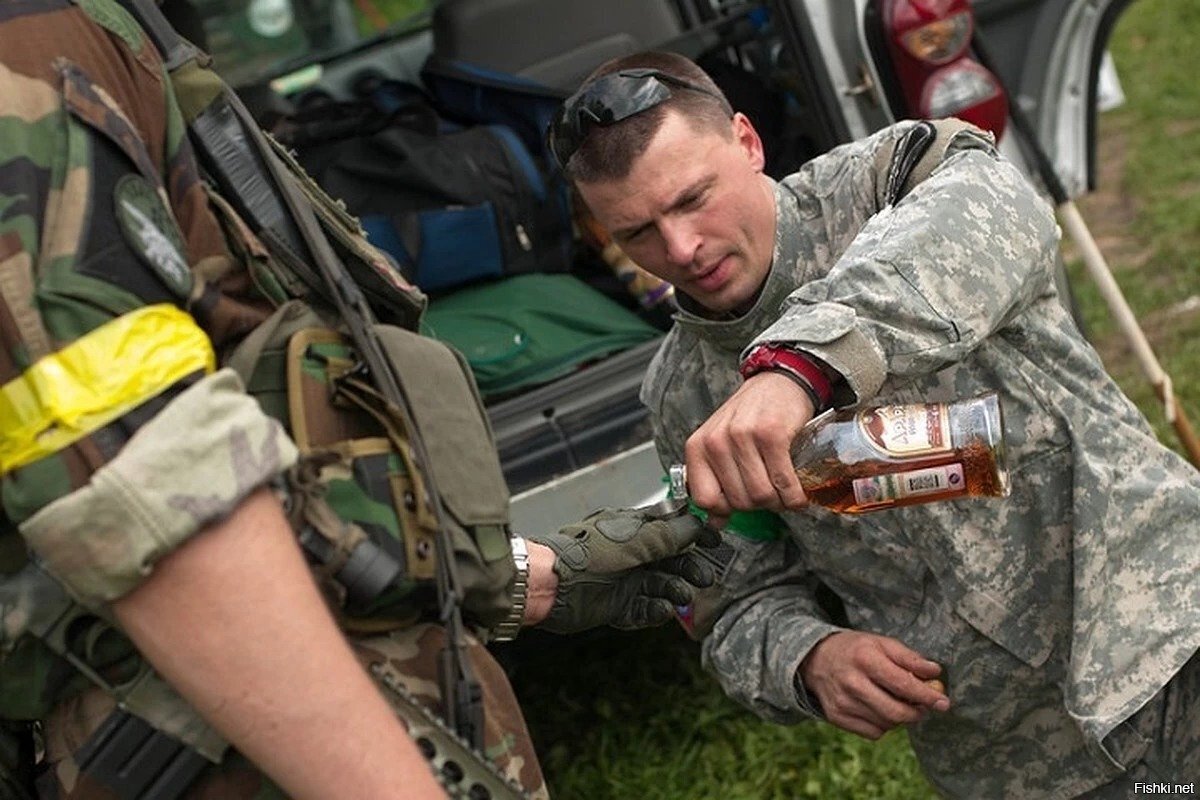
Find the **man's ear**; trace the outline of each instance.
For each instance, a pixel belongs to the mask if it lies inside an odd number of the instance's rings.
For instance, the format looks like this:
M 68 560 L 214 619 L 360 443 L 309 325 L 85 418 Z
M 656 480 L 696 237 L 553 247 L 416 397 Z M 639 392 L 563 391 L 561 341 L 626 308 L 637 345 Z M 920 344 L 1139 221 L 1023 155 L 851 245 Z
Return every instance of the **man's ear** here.
M 747 116 L 740 112 L 736 112 L 731 121 L 733 137 L 746 155 L 751 166 L 757 172 L 762 172 L 765 166 L 765 153 L 762 140 Z

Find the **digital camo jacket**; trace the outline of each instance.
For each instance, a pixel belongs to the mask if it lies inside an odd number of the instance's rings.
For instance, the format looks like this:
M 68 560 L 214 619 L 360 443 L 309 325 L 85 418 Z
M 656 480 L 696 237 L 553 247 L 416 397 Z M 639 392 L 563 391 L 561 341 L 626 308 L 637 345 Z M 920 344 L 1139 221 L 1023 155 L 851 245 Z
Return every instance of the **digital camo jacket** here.
M 845 377 L 840 404 L 936 403 L 998 391 L 1003 408 L 1013 490 L 1009 499 L 942 502 L 850 517 L 815 508 L 783 515 L 791 535 L 772 543 L 742 543 L 726 578 L 727 605 L 704 644 L 704 659 L 729 694 L 771 721 L 794 722 L 814 713 L 793 684 L 799 664 L 814 644 L 836 629 L 813 596 L 821 582 L 842 598 L 852 628 L 892 636 L 942 665 L 953 709 L 909 728 L 913 746 L 929 778 L 943 793 L 965 797 L 1068 797 L 1112 779 L 1146 747 L 1123 722 L 1157 692 L 1200 645 L 1200 474 L 1156 440 L 1145 420 L 1117 388 L 1058 300 L 1051 281 L 1059 234 L 1050 208 L 980 134 L 956 134 L 938 167 L 894 206 L 883 207 L 883 184 L 892 151 L 905 123 L 817 158 L 776 186 L 777 223 L 774 262 L 757 304 L 741 319 L 715 322 L 683 311 L 642 386 L 663 463 L 682 460 L 686 438 L 740 385 L 736 365 L 749 346 L 763 342 L 788 343 L 821 358 Z

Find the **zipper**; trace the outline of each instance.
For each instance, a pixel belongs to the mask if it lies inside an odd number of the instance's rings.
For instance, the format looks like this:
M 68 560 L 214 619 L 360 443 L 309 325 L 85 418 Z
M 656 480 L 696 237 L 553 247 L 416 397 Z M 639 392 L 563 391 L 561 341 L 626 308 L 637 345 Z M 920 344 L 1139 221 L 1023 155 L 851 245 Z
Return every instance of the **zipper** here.
M 524 147 L 510 130 L 498 125 L 487 125 L 488 130 L 493 133 L 513 178 L 514 189 L 518 202 L 515 210 L 519 211 L 527 205 L 534 213 L 545 197 L 545 187 L 531 159 L 522 157 L 524 153 Z M 523 220 L 516 214 L 509 214 L 505 208 L 497 207 L 496 212 L 498 217 L 503 216 L 505 224 L 509 225 L 519 245 L 525 253 L 533 252 L 533 242 Z

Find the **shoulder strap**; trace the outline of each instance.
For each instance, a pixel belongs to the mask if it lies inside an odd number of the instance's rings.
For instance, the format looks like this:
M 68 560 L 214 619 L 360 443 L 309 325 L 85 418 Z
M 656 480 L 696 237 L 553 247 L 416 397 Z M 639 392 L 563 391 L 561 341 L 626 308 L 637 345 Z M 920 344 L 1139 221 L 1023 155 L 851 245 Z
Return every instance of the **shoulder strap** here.
M 894 205 L 900 198 L 913 175 L 914 169 L 925 155 L 936 137 L 936 131 L 931 123 L 924 120 L 909 130 L 897 144 L 893 153 L 887 177 L 884 202 L 885 206 Z M 931 164 L 923 172 L 922 178 L 932 170 Z M 927 166 L 922 162 L 922 168 Z
M 882 149 L 877 157 L 877 165 L 880 175 L 887 175 L 881 183 L 879 200 L 881 208 L 893 205 L 898 202 L 918 184 L 926 179 L 942 161 L 953 139 L 963 131 L 978 131 L 969 123 L 953 118 L 933 121 L 921 121 L 907 131 L 890 151 L 886 148 Z

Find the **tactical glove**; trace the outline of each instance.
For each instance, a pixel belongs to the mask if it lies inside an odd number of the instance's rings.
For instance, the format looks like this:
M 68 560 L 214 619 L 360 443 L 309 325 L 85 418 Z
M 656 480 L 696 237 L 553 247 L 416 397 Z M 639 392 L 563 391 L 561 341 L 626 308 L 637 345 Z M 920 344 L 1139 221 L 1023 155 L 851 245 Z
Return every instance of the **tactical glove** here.
M 631 629 L 662 624 L 672 617 L 675 607 L 691 602 L 695 589 L 711 586 L 715 578 L 713 566 L 690 546 L 694 543 L 710 546 L 720 543 L 720 535 L 682 508 L 665 514 L 649 508 L 596 511 L 580 522 L 563 527 L 558 533 L 525 537 L 550 548 L 556 555 L 554 569 L 559 578 L 558 590 L 549 615 L 538 627 L 557 633 L 571 633 L 602 625 Z

